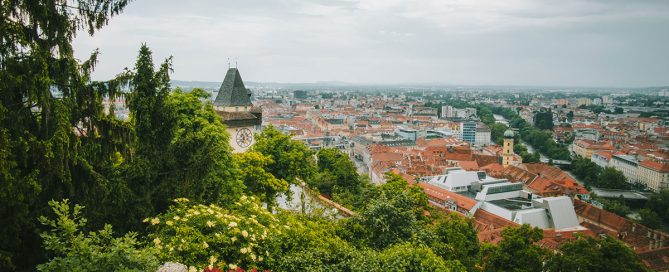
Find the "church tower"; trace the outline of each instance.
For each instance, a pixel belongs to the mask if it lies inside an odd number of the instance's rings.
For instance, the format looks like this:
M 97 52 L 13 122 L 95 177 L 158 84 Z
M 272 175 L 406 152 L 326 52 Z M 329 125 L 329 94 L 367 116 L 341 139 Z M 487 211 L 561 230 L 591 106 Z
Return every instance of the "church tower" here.
M 233 152 L 238 153 L 246 151 L 255 141 L 254 134 L 260 131 L 262 122 L 262 108 L 254 107 L 251 101 L 251 91 L 246 88 L 242 80 L 238 68 L 229 68 L 213 104 L 218 115 L 222 117 L 222 122 L 227 125 L 227 130 L 230 135 L 230 145 L 233 149 Z
M 503 167 L 507 167 L 512 164 L 513 159 L 515 154 L 514 153 L 513 149 L 514 145 L 514 132 L 509 129 L 504 132 L 503 148 L 502 155 L 502 163 Z

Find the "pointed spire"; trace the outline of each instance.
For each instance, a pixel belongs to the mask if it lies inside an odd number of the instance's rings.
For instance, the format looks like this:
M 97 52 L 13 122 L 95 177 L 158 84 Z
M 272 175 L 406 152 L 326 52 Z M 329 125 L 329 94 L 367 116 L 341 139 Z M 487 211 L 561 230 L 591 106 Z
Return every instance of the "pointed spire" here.
M 214 105 L 219 106 L 253 106 L 250 100 L 249 93 L 244 84 L 242 80 L 239 72 L 237 68 L 229 68 L 227 72 L 224 80 L 214 101 Z

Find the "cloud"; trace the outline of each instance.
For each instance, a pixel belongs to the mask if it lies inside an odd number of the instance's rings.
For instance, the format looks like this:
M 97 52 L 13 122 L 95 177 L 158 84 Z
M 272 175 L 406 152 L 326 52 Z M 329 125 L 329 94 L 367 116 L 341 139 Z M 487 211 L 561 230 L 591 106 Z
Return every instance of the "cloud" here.
M 174 56 L 175 72 L 172 78 L 188 80 L 221 80 L 227 68 L 227 58 L 237 58 L 246 81 L 307 82 L 333 80 L 366 83 L 437 82 L 466 84 L 597 85 L 614 85 L 627 86 L 667 84 L 669 54 L 663 47 L 669 42 L 669 1 L 575 0 L 550 1 L 510 0 L 462 0 L 456 1 L 434 0 L 350 0 L 346 1 L 292 0 L 198 1 L 194 2 L 145 0 L 132 2 L 124 13 L 111 20 L 110 24 L 92 38 L 82 33 L 75 41 L 76 54 L 82 58 L 95 48 L 100 48 L 102 54 L 95 78 L 110 78 L 124 67 L 132 66 L 140 44 L 146 41 L 154 52 L 156 61 L 170 55 Z

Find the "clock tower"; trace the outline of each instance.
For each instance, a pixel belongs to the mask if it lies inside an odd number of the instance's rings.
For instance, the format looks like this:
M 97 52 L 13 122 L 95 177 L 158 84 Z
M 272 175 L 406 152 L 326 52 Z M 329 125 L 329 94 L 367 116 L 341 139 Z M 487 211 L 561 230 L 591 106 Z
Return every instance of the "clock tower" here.
M 237 68 L 229 68 L 213 104 L 215 110 L 222 119 L 223 123 L 227 125 L 227 130 L 230 135 L 230 145 L 233 149 L 233 152 L 238 153 L 246 151 L 255 141 L 254 134 L 260 131 L 262 122 L 262 109 L 258 107 L 254 107 L 251 101 L 251 91 L 245 87 Z
M 503 148 L 502 157 L 502 165 L 503 167 L 507 167 L 512 164 L 515 155 L 513 150 L 514 146 L 514 132 L 509 129 L 504 132 Z

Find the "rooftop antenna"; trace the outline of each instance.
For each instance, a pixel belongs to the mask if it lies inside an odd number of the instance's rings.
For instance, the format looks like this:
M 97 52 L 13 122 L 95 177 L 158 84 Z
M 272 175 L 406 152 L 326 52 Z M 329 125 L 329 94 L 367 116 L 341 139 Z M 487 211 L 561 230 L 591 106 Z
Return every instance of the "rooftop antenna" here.
M 231 64 L 229 56 L 227 59 L 228 67 L 229 68 L 231 68 Z

